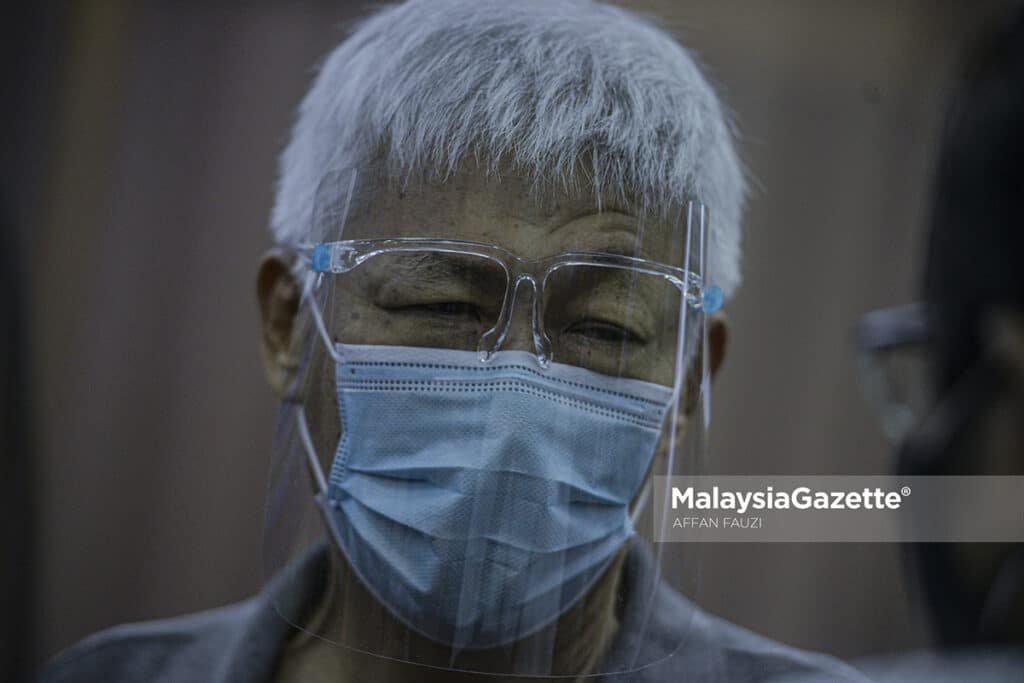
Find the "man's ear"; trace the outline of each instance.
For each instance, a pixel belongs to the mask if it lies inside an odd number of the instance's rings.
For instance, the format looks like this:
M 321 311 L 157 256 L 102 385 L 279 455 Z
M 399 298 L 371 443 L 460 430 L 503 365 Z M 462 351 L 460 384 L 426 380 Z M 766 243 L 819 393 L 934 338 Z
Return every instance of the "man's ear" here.
M 265 373 L 270 386 L 279 398 L 284 398 L 292 385 L 298 365 L 295 343 L 296 323 L 300 300 L 300 287 L 291 270 L 294 257 L 283 249 L 274 248 L 264 253 L 257 276 L 257 294 L 261 317 L 261 349 Z
M 728 343 L 728 321 L 723 312 L 717 312 L 710 315 L 706 321 L 708 338 L 708 367 L 713 380 L 723 362 L 726 354 Z

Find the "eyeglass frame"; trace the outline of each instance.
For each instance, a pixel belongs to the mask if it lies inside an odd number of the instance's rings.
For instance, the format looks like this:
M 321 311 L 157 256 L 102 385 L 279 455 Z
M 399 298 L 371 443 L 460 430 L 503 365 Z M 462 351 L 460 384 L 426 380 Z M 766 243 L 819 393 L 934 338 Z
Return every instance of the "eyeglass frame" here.
M 602 252 L 568 252 L 540 258 L 524 258 L 498 245 L 471 241 L 434 238 L 393 237 L 344 240 L 318 243 L 308 252 L 311 271 L 321 277 L 326 274 L 345 274 L 372 258 L 381 254 L 422 252 L 451 253 L 484 258 L 500 266 L 506 277 L 506 288 L 498 319 L 492 327 L 481 335 L 477 349 L 483 362 L 487 362 L 503 344 L 508 331 L 519 288 L 524 281 L 533 289 L 532 332 L 537 358 L 542 367 L 547 367 L 553 355 L 551 342 L 541 324 L 539 307 L 548 277 L 559 268 L 570 266 L 589 266 L 620 269 L 661 277 L 679 289 L 683 297 L 683 304 L 697 311 L 712 313 L 720 309 L 724 298 L 721 289 L 714 285 L 705 287 L 701 277 L 688 269 L 643 258 Z

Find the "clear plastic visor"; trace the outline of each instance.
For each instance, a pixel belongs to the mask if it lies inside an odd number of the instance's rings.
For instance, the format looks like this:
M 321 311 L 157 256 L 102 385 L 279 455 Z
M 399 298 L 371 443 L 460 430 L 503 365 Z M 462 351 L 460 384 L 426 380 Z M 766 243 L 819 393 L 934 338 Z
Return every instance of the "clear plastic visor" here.
M 265 551 L 267 577 L 278 587 L 277 611 L 298 628 L 298 647 L 341 647 L 344 657 L 365 658 L 361 666 L 419 666 L 493 674 L 568 677 L 638 670 L 665 658 L 687 639 L 691 613 L 663 614 L 666 590 L 695 591 L 697 550 L 657 542 L 664 520 L 652 519 L 649 494 L 653 475 L 699 473 L 708 422 L 704 316 L 720 304 L 720 292 L 703 282 L 708 212 L 696 201 L 654 215 L 586 192 L 547 188 L 515 176 L 461 174 L 444 180 L 406 179 L 344 171 L 327 176 L 317 194 L 313 238 L 300 248 L 296 277 L 303 289 L 295 345 L 301 358 L 293 399 L 283 406 L 267 505 Z

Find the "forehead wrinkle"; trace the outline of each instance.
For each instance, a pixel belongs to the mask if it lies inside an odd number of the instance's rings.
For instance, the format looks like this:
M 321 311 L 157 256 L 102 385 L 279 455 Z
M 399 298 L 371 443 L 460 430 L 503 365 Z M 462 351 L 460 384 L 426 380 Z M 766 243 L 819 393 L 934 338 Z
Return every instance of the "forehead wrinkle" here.
M 583 251 L 600 252 L 632 257 L 651 258 L 645 248 L 641 224 L 634 215 L 617 211 L 607 212 L 588 212 L 566 222 L 549 227 L 548 236 L 563 236 L 563 248 L 558 251 Z
M 611 196 L 603 197 L 598 197 L 588 194 L 583 194 L 578 196 L 542 199 L 534 204 L 540 204 L 537 213 L 542 222 L 548 224 L 554 224 L 554 229 L 568 223 L 590 216 L 601 216 L 605 215 L 623 217 L 635 221 L 636 217 L 633 212 L 628 209 L 626 204 Z
M 386 182 L 376 186 L 381 190 L 371 211 L 350 216 L 349 236 L 412 236 L 451 237 L 498 244 L 525 258 L 538 258 L 571 251 L 591 251 L 655 259 L 662 250 L 655 244 L 648 244 L 648 238 L 661 234 L 656 225 L 647 225 L 621 202 L 604 194 L 599 210 L 594 192 L 584 190 L 573 194 L 544 192 L 541 188 L 531 187 L 528 180 L 512 175 L 497 177 L 463 172 L 439 183 L 413 182 L 398 192 Z

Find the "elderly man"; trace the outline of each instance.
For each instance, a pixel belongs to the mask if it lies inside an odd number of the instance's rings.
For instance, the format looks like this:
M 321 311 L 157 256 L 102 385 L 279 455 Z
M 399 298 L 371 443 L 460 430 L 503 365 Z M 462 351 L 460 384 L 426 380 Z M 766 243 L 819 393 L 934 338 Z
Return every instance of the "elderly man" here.
M 277 681 L 463 681 L 546 676 L 646 681 L 747 681 L 791 671 L 819 671 L 838 681 L 858 676 L 835 660 L 787 648 L 706 615 L 669 587 L 693 577 L 694 551 L 658 542 L 664 518 L 651 508 L 662 475 L 690 472 L 699 462 L 709 380 L 725 353 L 724 323 L 714 313 L 738 284 L 742 175 L 720 104 L 688 54 L 665 33 L 621 9 L 582 0 L 522 2 L 414 0 L 368 18 L 328 57 L 304 102 L 284 155 L 272 224 L 278 247 L 265 257 L 258 279 L 266 373 L 284 403 L 267 506 L 266 562 L 273 577 L 260 595 L 241 605 L 155 624 L 123 627 L 87 640 L 53 663 L 46 680 Z

